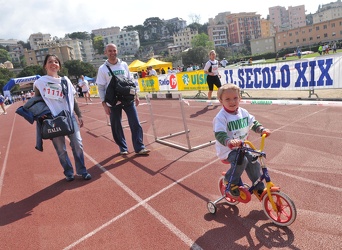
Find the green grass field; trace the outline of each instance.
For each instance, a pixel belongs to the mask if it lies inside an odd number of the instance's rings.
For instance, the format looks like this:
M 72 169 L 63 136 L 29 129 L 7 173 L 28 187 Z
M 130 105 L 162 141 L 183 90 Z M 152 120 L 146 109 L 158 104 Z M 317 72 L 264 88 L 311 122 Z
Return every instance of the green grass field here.
M 273 59 L 267 59 L 265 63 L 267 63 L 282 62 L 289 61 L 298 60 L 298 56 L 290 56 L 292 57 L 287 57 L 286 60 L 282 60 L 280 57 L 278 61 L 276 61 L 276 60 L 272 58 Z M 318 52 L 316 52 L 312 54 L 302 55 L 302 59 L 309 58 L 317 57 L 320 56 Z M 337 52 L 337 53 L 341 53 L 342 51 L 342 49 L 338 49 Z M 328 53 L 333 54 L 332 51 L 332 50 Z

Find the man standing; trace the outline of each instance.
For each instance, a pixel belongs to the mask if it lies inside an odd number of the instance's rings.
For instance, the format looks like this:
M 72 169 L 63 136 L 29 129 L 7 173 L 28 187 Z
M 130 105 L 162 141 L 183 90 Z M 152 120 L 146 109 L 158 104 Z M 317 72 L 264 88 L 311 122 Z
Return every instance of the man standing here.
M 149 71 L 148 75 L 151 76 L 157 76 L 157 74 L 156 70 L 151 67 L 153 66 L 150 66 L 148 67 Z
M 224 57 L 223 60 L 219 63 L 221 64 L 224 69 L 228 63 L 228 62 Z
M 123 130 L 121 122 L 122 118 L 122 110 L 124 110 L 127 116 L 128 121 L 132 136 L 132 141 L 135 153 L 143 155 L 149 154 L 150 150 L 145 148 L 143 141 L 143 131 L 139 121 L 136 108 L 139 104 L 139 98 L 136 93 L 134 102 L 125 105 L 118 101 L 115 106 L 110 106 L 104 101 L 105 99 L 106 90 L 110 82 L 112 77 L 108 68 L 108 66 L 117 77 L 125 77 L 131 80 L 131 77 L 127 63 L 117 58 L 117 46 L 114 44 L 108 44 L 105 48 L 105 55 L 109 58 L 104 63 L 104 64 L 99 67 L 96 82 L 98 86 L 99 95 L 106 114 L 110 116 L 110 120 L 113 137 L 120 150 L 121 155 L 128 155 L 128 149 Z

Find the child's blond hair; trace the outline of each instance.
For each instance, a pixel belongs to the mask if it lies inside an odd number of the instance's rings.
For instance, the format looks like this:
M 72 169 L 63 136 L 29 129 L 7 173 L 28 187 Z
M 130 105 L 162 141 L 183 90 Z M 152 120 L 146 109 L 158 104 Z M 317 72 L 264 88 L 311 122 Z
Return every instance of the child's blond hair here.
M 218 90 L 217 95 L 217 97 L 220 101 L 225 90 L 236 90 L 238 92 L 238 96 L 240 96 L 240 87 L 234 84 L 226 84 L 222 85 Z

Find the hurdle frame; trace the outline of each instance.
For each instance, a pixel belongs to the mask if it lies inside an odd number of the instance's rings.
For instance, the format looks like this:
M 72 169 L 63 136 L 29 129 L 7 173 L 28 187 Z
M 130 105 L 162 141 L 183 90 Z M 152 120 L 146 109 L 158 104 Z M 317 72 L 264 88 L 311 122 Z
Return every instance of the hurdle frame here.
M 216 140 L 211 141 L 195 146 L 191 146 L 191 144 L 189 134 L 190 131 L 187 124 L 184 109 L 184 102 L 181 93 L 171 93 L 165 94 L 159 93 L 157 94 L 147 94 L 146 96 L 146 100 L 149 107 L 151 119 L 151 123 L 155 140 L 156 142 L 176 148 L 187 152 L 191 152 L 210 145 L 214 144 Z M 181 112 L 184 129 L 183 131 L 178 132 L 163 136 L 158 136 L 157 134 L 157 130 L 155 124 L 155 119 L 153 113 L 151 101 L 151 99 L 177 99 L 177 97 L 180 104 L 180 110 Z M 185 134 L 186 139 L 187 143 L 187 147 L 165 140 L 167 139 L 176 136 L 180 135 Z

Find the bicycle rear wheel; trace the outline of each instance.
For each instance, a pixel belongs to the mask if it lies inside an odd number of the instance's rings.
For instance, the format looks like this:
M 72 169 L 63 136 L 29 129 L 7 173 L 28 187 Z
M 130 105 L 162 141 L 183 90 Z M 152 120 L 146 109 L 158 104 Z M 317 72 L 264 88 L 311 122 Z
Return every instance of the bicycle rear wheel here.
M 297 214 L 295 205 L 293 201 L 284 193 L 280 191 L 277 192 L 275 191 L 271 193 L 274 202 L 278 211 L 274 211 L 271 203 L 267 194 L 265 194 L 262 201 L 263 209 L 268 218 L 272 220 L 276 225 L 283 226 L 288 226 L 292 224 L 295 220 Z
M 221 177 L 219 180 L 218 186 L 219 184 L 219 190 L 222 196 L 226 196 L 225 199 L 226 202 L 230 205 L 236 205 L 240 202 L 227 196 L 226 195 L 225 191 L 226 189 L 226 185 L 224 183 L 224 177 Z

